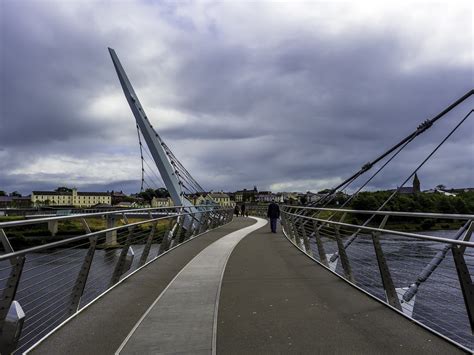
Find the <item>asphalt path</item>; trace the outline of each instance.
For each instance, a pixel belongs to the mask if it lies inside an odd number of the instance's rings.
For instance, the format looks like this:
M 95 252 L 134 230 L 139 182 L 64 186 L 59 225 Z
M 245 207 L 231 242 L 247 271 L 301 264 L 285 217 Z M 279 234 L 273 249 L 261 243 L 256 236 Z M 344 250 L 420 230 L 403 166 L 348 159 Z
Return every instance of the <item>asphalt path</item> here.
M 222 283 L 217 326 L 217 354 L 402 354 L 454 354 L 463 352 L 456 347 L 361 292 L 310 259 L 294 246 L 280 233 L 271 234 L 268 225 L 251 234 L 239 243 L 228 260 Z
M 70 355 L 81 354 L 114 354 L 132 329 L 151 305 L 171 281 L 186 264 L 204 249 L 217 240 L 230 233 L 255 223 L 255 220 L 248 218 L 237 218 L 228 224 L 204 234 L 178 247 L 149 264 L 143 269 L 131 276 L 83 311 L 46 339 L 29 353 L 34 354 L 66 354 Z

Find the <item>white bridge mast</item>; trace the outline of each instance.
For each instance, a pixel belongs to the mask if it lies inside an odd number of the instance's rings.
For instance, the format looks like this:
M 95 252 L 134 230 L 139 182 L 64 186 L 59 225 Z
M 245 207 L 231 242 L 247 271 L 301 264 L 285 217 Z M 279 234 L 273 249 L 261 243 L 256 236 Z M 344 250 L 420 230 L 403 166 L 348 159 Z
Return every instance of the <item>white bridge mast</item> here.
M 177 176 L 174 168 L 171 164 L 166 152 L 164 148 L 164 144 L 157 132 L 153 129 L 125 72 L 115 52 L 112 48 L 108 48 L 115 68 L 126 98 L 133 113 L 152 156 L 175 206 L 183 206 L 188 207 L 193 206 L 191 202 L 185 198 L 180 181 Z

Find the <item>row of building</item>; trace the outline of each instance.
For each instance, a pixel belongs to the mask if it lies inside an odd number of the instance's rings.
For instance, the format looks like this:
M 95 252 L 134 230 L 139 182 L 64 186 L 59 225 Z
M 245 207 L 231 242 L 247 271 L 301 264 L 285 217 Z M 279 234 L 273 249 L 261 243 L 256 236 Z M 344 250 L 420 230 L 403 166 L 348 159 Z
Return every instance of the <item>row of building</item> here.
M 34 191 L 28 196 L 0 196 L 0 208 L 7 208 L 11 207 L 20 208 L 48 206 L 60 207 L 63 206 L 72 206 L 81 208 L 114 206 L 127 208 L 138 207 L 149 205 L 152 207 L 165 207 L 174 206 L 171 198 L 167 197 L 163 198 L 153 197 L 150 203 L 135 195 L 128 196 L 122 192 L 83 192 L 79 191 L 75 188 L 59 188 L 54 191 Z M 234 192 L 214 192 L 186 195 L 186 198 L 192 203 L 196 205 L 211 204 L 218 204 L 225 207 L 231 207 L 236 204 L 247 203 L 267 203 L 274 201 L 279 203 L 298 204 L 306 204 L 316 202 L 325 196 L 327 191 L 323 191 L 319 193 L 313 193 L 309 191 L 305 193 L 293 192 L 286 192 L 274 193 L 270 191 L 258 191 L 256 187 L 252 189 L 245 189 Z M 455 197 L 456 193 L 474 190 L 472 188 L 464 189 L 452 189 L 448 191 L 438 188 L 424 191 L 424 193 L 441 193 Z M 416 178 L 412 187 L 404 187 L 399 191 L 404 194 L 421 192 Z
M 174 205 L 170 197 L 161 198 L 155 197 L 148 203 L 136 195 L 128 196 L 121 191 L 103 192 L 85 192 L 79 191 L 75 188 L 68 188 L 62 187 L 52 191 L 34 191 L 28 196 L 0 196 L 0 208 L 5 208 L 14 207 L 18 208 L 52 206 L 57 207 L 66 206 L 83 207 L 81 208 L 114 206 L 123 207 L 134 207 L 146 205 L 151 205 L 151 207 L 166 207 Z M 215 192 L 201 193 L 186 195 L 186 198 L 195 205 L 214 203 L 225 207 L 243 203 L 267 203 L 273 201 L 281 203 L 288 202 L 297 201 L 301 198 L 302 194 L 296 193 L 273 193 L 270 191 L 258 191 L 256 187 L 253 189 L 245 189 L 234 192 Z M 317 194 L 310 195 L 311 202 Z

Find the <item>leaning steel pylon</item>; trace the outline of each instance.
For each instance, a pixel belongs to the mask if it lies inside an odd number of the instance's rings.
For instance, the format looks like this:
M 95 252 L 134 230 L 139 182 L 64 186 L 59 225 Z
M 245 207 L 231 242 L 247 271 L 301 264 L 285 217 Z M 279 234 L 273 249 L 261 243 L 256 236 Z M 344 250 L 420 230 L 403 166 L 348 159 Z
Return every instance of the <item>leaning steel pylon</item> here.
M 175 206 L 189 207 L 190 209 L 194 209 L 193 204 L 185 197 L 183 189 L 183 178 L 185 178 L 202 191 L 200 186 L 191 176 L 178 160 L 175 157 L 153 128 L 116 54 L 112 48 L 108 49 L 126 98 L 133 113 L 137 124 L 142 134 L 165 185 L 172 199 Z

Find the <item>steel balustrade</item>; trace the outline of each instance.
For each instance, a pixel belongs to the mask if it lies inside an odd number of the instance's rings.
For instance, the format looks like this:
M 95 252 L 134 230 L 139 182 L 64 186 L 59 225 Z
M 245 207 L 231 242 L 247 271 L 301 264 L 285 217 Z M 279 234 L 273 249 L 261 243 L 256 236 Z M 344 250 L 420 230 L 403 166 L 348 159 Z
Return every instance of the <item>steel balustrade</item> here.
M 422 325 L 469 351 L 473 351 L 474 289 L 472 281 L 474 269 L 474 242 L 470 241 L 474 228 L 474 215 L 407 212 L 373 211 L 293 206 L 281 206 L 281 223 L 284 235 L 297 247 L 308 256 L 356 287 Z M 442 224 L 448 222 L 460 224 L 458 231 L 443 231 L 450 237 L 435 235 L 440 233 L 432 231 L 418 233 L 403 231 L 403 225 L 409 222 L 411 227 L 417 230 L 421 230 L 422 223 L 426 218 Z M 266 206 L 249 206 L 249 214 L 266 217 Z M 362 225 L 368 215 L 376 215 L 368 225 Z
M 21 352 L 30 347 L 60 324 L 119 282 L 125 277 L 169 250 L 198 235 L 231 221 L 233 210 L 212 205 L 203 206 L 150 208 L 74 214 L 0 223 L 0 238 L 6 253 L 0 256 L 0 353 Z M 62 225 L 75 220 L 84 228 L 84 234 L 14 252 L 8 237 L 11 230 L 54 223 Z M 90 222 L 94 219 L 102 221 L 103 227 L 96 227 L 97 231 L 91 231 Z M 116 225 L 120 219 L 121 225 Z
M 474 292 L 472 284 L 472 270 L 474 266 L 473 242 L 469 242 L 474 228 L 474 215 L 380 211 L 360 211 L 323 208 L 283 206 L 281 223 L 286 236 L 311 257 L 338 274 L 343 276 L 355 285 L 422 324 L 470 350 L 473 342 L 472 331 Z M 451 239 L 427 234 L 412 233 L 385 228 L 390 217 L 394 219 L 407 218 L 416 219 L 411 223 L 420 225 L 423 219 L 459 221 L 465 223 Z M 342 222 L 347 215 L 375 215 L 382 219 L 379 226 L 374 219 L 373 226 Z M 342 215 L 338 221 L 329 221 L 323 218 L 305 217 L 298 211 L 302 209 L 317 212 L 328 211 L 332 217 L 336 214 Z M 266 206 L 248 206 L 250 214 L 266 218 Z M 422 291 L 415 306 L 415 299 L 420 287 L 424 282 L 428 282 Z M 392 252 L 393 248 L 407 250 L 400 254 Z M 340 253 L 342 258 L 340 267 L 338 261 Z M 337 243 L 338 235 L 343 243 Z M 352 278 L 352 268 L 356 276 Z

